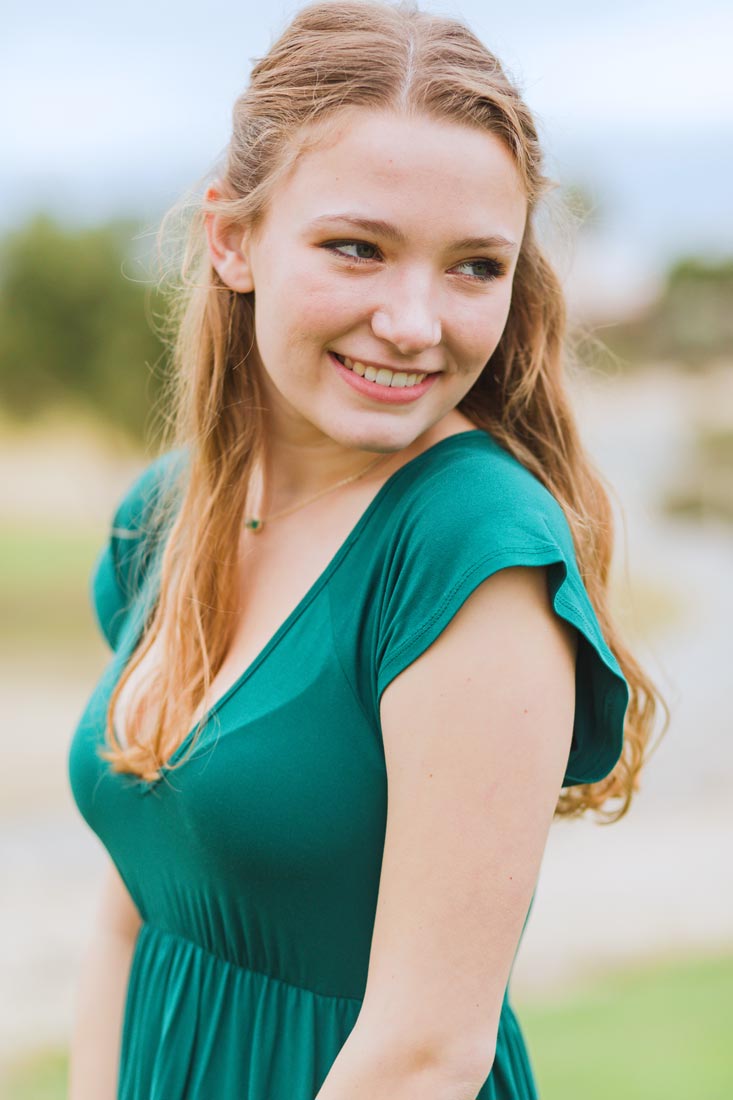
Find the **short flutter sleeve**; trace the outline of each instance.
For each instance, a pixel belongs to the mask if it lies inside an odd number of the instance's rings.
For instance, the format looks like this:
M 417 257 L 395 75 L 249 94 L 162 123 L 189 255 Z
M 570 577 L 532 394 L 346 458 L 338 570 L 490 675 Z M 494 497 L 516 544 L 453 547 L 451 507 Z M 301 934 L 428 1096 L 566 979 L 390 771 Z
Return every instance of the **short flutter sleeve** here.
M 93 565 L 89 586 L 90 600 L 100 630 L 112 649 L 117 650 L 130 609 L 141 591 L 157 544 L 151 525 L 154 509 L 161 492 L 178 469 L 183 453 L 179 450 L 168 452 L 152 461 L 135 479 L 124 493 L 114 512 L 106 540 Z
M 511 566 L 546 567 L 554 612 L 578 631 L 575 720 L 570 752 L 563 786 L 598 782 L 610 773 L 621 754 L 629 685 L 605 639 L 578 569 L 570 528 L 556 499 L 518 461 L 497 446 L 494 454 L 482 449 L 451 456 L 450 462 L 430 472 L 412 496 L 393 541 L 380 610 L 376 664 L 376 708 L 387 685 L 434 642 L 475 588 L 495 572 Z

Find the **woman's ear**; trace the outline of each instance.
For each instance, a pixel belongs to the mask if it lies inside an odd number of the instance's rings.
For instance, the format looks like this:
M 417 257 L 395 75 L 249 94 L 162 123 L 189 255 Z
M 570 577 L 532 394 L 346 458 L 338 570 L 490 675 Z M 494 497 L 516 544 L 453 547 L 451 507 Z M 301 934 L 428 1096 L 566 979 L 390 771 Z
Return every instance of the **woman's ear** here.
M 238 292 L 245 293 L 255 290 L 248 253 L 249 232 L 239 227 L 228 225 L 222 214 L 206 213 L 205 220 L 209 254 L 212 264 L 222 280 L 229 288 Z M 221 197 L 221 193 L 214 184 L 207 189 L 205 197 L 206 201 L 215 201 Z

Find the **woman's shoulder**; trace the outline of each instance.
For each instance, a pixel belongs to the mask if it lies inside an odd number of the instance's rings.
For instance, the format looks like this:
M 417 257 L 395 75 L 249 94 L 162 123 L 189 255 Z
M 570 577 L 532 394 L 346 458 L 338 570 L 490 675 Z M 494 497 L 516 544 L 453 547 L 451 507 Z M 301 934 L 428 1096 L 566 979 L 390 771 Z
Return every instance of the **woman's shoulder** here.
M 183 446 L 166 451 L 148 461 L 141 470 L 128 484 L 116 506 L 112 523 L 112 534 L 122 538 L 132 538 L 144 535 L 155 508 L 166 490 L 176 483 L 177 478 L 184 466 L 187 452 Z
M 172 514 L 170 509 L 158 508 L 164 497 L 169 500 L 166 488 L 175 488 L 186 456 L 183 447 L 166 451 L 148 462 L 127 486 L 114 508 L 107 536 L 93 567 L 90 584 L 91 600 L 100 628 L 113 649 L 117 647 L 130 609 L 142 590 L 154 556 L 161 544 L 166 520 Z
M 513 567 L 545 568 L 552 611 L 579 632 L 575 731 L 565 784 L 595 782 L 607 775 L 621 753 L 628 688 L 620 667 L 605 638 L 580 572 L 570 527 L 559 502 L 534 474 L 485 432 L 451 437 L 424 454 L 424 461 L 414 464 L 410 482 L 399 494 L 397 514 L 380 566 L 381 587 L 376 605 L 378 616 L 375 695 L 377 708 L 388 683 L 436 639 L 474 590 L 497 571 Z
M 484 549 L 497 539 L 510 540 L 517 549 L 527 544 L 559 544 L 565 553 L 572 553 L 572 538 L 564 512 L 557 500 L 540 479 L 485 430 L 475 429 L 449 436 L 422 454 L 412 466 L 412 475 L 400 497 L 400 532 L 404 538 L 427 539 L 437 552 L 454 542 L 479 542 Z
M 404 500 L 404 509 L 394 527 L 389 556 L 413 579 L 421 577 L 420 593 L 427 599 L 442 600 L 442 592 L 469 588 L 474 578 L 512 566 L 549 566 L 555 600 L 573 608 L 573 619 L 582 624 L 607 657 L 611 658 L 581 574 L 574 537 L 568 519 L 558 500 L 539 478 L 488 433 L 479 431 L 450 437 L 431 451 L 429 464 L 417 475 Z

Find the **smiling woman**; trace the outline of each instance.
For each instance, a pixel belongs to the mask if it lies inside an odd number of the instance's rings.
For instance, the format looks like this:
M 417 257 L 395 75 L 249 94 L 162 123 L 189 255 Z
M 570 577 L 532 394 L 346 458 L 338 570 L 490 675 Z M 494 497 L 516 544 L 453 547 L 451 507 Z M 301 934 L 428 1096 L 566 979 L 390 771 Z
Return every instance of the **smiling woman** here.
M 564 303 L 558 281 L 534 238 L 534 215 L 547 188 L 533 119 L 497 60 L 462 23 L 401 3 L 339 0 L 305 6 L 255 67 L 235 105 L 228 154 L 194 209 L 171 317 L 175 335 L 170 440 L 119 501 L 91 580 L 92 604 L 114 654 L 80 719 L 69 750 L 70 784 L 80 811 L 110 853 L 110 868 L 81 994 L 71 1060 L 71 1100 L 183 1100 L 204 1097 L 280 1100 L 535 1100 L 533 1073 L 508 990 L 553 816 L 597 810 L 614 820 L 628 809 L 655 714 L 656 692 L 622 642 L 606 608 L 612 535 L 607 497 L 581 445 L 564 386 Z

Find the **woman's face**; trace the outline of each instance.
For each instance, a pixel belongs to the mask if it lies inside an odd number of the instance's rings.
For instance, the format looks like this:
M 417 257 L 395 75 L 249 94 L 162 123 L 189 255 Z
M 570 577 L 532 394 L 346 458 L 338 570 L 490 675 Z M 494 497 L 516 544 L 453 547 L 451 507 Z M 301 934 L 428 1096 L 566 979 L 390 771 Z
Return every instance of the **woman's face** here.
M 377 451 L 403 449 L 452 411 L 470 389 L 497 346 L 508 316 L 514 271 L 526 221 L 526 201 L 512 156 L 497 137 L 462 125 L 364 110 L 354 111 L 337 140 L 303 154 L 290 175 L 278 187 L 255 234 L 245 234 L 224 277 L 242 291 L 254 289 L 256 342 L 262 365 L 270 431 L 284 442 L 316 445 L 329 439 L 345 447 Z M 428 376 L 416 386 L 415 373 Z

